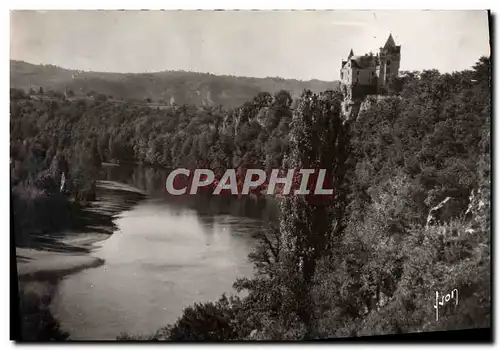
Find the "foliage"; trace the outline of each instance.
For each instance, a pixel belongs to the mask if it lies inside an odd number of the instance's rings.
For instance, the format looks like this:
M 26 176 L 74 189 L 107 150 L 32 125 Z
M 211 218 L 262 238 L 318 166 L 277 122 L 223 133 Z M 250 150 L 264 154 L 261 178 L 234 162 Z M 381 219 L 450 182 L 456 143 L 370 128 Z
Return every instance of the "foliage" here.
M 484 327 L 490 326 L 490 266 L 489 185 L 490 180 L 489 139 L 490 91 L 487 82 L 489 78 L 489 60 L 483 57 L 473 70 L 442 75 L 433 70 L 406 76 L 398 97 L 392 96 L 374 102 L 361 112 L 352 127 L 352 151 L 356 164 L 350 177 L 352 181 L 349 210 L 349 221 L 342 245 L 343 256 L 323 260 L 318 277 L 317 306 L 327 311 L 321 320 L 319 333 L 327 337 L 399 333 Z M 449 195 L 459 204 L 449 208 L 452 220 L 433 226 L 426 226 L 426 219 L 429 209 Z M 435 292 L 446 293 L 456 288 L 460 292 L 459 306 L 443 308 L 439 323 L 435 321 Z M 469 215 L 464 215 L 469 205 Z
M 41 93 L 34 99 L 22 91 L 11 90 L 11 166 L 13 183 L 46 193 L 53 191 L 54 182 L 48 174 L 56 156 L 65 156 L 76 188 L 92 182 L 101 161 L 150 163 L 167 167 L 212 168 L 219 177 L 227 168 L 237 168 L 242 172 L 249 168 L 327 168 L 333 195 L 324 197 L 296 196 L 282 198 L 280 227 L 257 233 L 260 242 L 250 256 L 256 268 L 255 277 L 238 279 L 234 285 L 235 290 L 246 294 L 188 307 L 177 321 L 153 335 L 134 337 L 123 335 L 120 339 L 191 340 L 284 340 L 483 327 L 490 326 L 490 175 L 491 62 L 484 57 L 470 70 L 444 75 L 435 70 L 408 73 L 400 77 L 388 96 L 365 99 L 357 117 L 347 123 L 342 117 L 340 107 L 342 97 L 334 91 L 318 95 L 305 91 L 300 99 L 292 101 L 293 94 L 281 91 L 274 95 L 255 91 L 254 98 L 233 109 L 193 106 L 178 103 L 168 106 L 111 100 L 67 99 Z M 434 292 L 447 293 L 455 288 L 459 290 L 459 306 L 443 308 L 441 322 L 435 322 Z M 448 208 L 449 221 L 427 226 L 426 219 L 430 209 L 447 197 L 452 197 L 455 205 Z
M 244 315 L 242 323 L 233 319 L 239 331 L 239 339 L 268 340 L 337 337 L 458 329 L 490 326 L 490 239 L 489 194 L 490 189 L 489 124 L 490 116 L 489 59 L 481 58 L 473 70 L 446 74 L 435 71 L 413 72 L 403 77 L 393 95 L 368 101 L 357 118 L 344 133 L 349 142 L 344 142 L 343 153 L 331 148 L 325 153 L 336 157 L 337 174 L 347 173 L 334 181 L 336 191 L 349 205 L 325 216 L 331 220 L 330 233 L 337 232 L 335 245 L 328 245 L 324 240 L 316 249 L 312 279 L 306 281 L 302 272 L 304 255 L 311 241 L 308 232 L 316 239 L 329 231 L 316 220 L 312 220 L 315 206 L 302 198 L 282 201 L 282 229 L 259 233 L 260 242 L 250 256 L 257 270 L 255 277 L 238 279 L 234 286 L 237 291 L 247 290 L 248 295 L 229 307 L 226 313 Z M 315 157 L 311 147 L 316 140 L 319 147 L 332 147 L 336 143 L 321 137 L 328 134 L 328 125 L 312 132 L 319 119 L 315 119 L 317 96 L 307 96 L 298 102 L 294 115 L 303 117 L 291 121 L 291 134 L 287 141 L 287 149 L 292 155 L 292 166 L 304 166 Z M 426 227 L 426 217 L 430 208 L 449 195 L 459 204 L 451 211 L 450 221 Z M 442 307 L 440 322 L 435 322 L 435 292 L 445 293 L 459 289 L 459 305 Z M 293 220 L 297 210 L 304 211 L 299 220 Z M 296 310 L 307 310 L 307 319 Z M 320 226 L 310 230 L 312 224 Z

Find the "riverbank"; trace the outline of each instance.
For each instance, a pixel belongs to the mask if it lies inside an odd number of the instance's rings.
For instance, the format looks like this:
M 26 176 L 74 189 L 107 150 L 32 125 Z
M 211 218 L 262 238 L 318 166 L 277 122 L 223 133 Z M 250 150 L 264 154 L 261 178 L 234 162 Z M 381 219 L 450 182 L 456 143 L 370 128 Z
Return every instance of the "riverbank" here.
M 104 260 L 99 258 L 81 254 L 54 252 L 38 250 L 26 248 L 16 248 L 17 272 L 19 281 L 31 281 L 35 280 L 39 281 L 59 279 L 68 274 L 75 273 L 87 268 L 97 267 L 104 264 Z
M 68 229 L 48 234 L 47 232 L 32 233 L 28 244 L 16 247 L 16 261 L 19 295 L 22 339 L 27 341 L 36 340 L 61 340 L 71 336 L 59 330 L 59 322 L 52 316 L 50 305 L 60 280 L 69 275 L 86 269 L 98 267 L 106 264 L 104 259 L 90 255 L 98 242 L 108 239 L 117 229 L 113 221 L 120 214 L 130 209 L 140 201 L 146 197 L 145 193 L 135 188 L 124 184 L 108 181 L 99 181 L 97 187 L 97 196 L 96 201 L 90 202 L 77 210 Z
M 116 229 L 113 222 L 114 218 L 121 213 L 131 208 L 146 196 L 144 192 L 131 186 L 111 181 L 99 181 L 97 187 L 97 200 L 89 203 L 74 219 L 74 228 L 51 234 L 43 234 L 33 235 L 32 246 L 16 247 L 16 257 L 18 277 L 21 280 L 35 280 L 56 279 L 70 273 L 74 273 L 86 268 L 96 267 L 104 264 L 104 260 L 88 255 L 95 243 L 107 239 Z

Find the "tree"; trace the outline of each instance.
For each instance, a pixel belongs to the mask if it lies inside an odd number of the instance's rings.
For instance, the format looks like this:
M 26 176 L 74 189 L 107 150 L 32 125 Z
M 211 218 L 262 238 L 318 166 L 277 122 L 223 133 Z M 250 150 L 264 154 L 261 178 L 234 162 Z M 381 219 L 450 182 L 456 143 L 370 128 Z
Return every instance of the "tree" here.
M 230 307 L 227 297 L 223 296 L 218 302 L 214 303 L 210 302 L 202 304 L 197 303 L 185 309 L 183 315 L 177 321 L 170 330 L 169 340 L 196 341 L 218 341 L 235 339 L 238 331 L 234 328 L 232 311 Z
M 274 102 L 277 106 L 286 107 L 290 107 L 293 100 L 291 96 L 289 91 L 283 90 L 279 90 L 274 96 Z
M 342 218 L 334 215 L 341 213 L 345 202 L 334 202 L 334 199 L 343 197 L 338 192 L 334 195 L 325 195 L 323 199 L 313 195 L 300 196 L 296 195 L 285 196 L 281 206 L 281 220 L 280 227 L 282 238 L 282 260 L 290 277 L 287 287 L 294 301 L 294 311 L 305 326 L 306 338 L 312 337 L 314 330 L 314 318 L 310 290 L 318 260 L 325 255 L 340 233 Z M 348 124 L 342 124 L 341 107 L 342 96 L 338 93 L 328 92 L 318 95 L 305 91 L 302 95 L 292 121 L 290 140 L 290 153 L 285 157 L 284 167 L 290 169 L 330 169 L 328 184 L 336 185 L 333 189 L 340 189 L 342 185 L 348 140 L 347 135 Z

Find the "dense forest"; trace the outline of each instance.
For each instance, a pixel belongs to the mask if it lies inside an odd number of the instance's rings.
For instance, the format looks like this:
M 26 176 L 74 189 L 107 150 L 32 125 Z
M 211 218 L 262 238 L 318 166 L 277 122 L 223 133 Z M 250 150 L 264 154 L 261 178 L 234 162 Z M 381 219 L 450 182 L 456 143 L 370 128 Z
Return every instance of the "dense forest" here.
M 189 306 L 176 322 L 151 335 L 123 335 L 118 339 L 143 339 L 160 340 L 307 339 L 484 327 L 490 326 L 490 88 L 491 64 L 489 58 L 482 57 L 471 70 L 442 74 L 434 70 L 403 73 L 389 96 L 367 97 L 356 119 L 347 120 L 341 110 L 342 94 L 334 90 L 317 94 L 307 90 L 295 101 L 289 92 L 259 93 L 250 101 L 236 108 L 177 105 L 161 107 L 103 98 L 68 98 L 49 89 L 33 91 L 11 89 L 11 177 L 16 200 L 27 208 L 41 198 L 52 201 L 64 172 L 70 192 L 60 202 L 73 198 L 82 201 L 92 197 L 92 188 L 101 162 L 139 162 L 171 168 L 211 168 L 220 176 L 227 168 L 307 168 L 320 167 L 330 169 L 335 191 L 332 197 L 320 200 L 306 196 L 286 196 L 280 200 L 281 218 L 278 226 L 257 234 L 260 242 L 249 257 L 255 264 L 256 276 L 235 281 L 235 291 L 246 290 L 246 296 L 221 296 L 221 300 Z M 435 321 L 435 291 L 445 293 L 454 289 L 460 290 L 460 305 L 442 307 L 439 323 Z M 430 210 L 448 197 L 447 213 L 433 221 L 428 220 Z M 19 223 L 29 209 L 17 212 Z M 21 237 L 30 230 L 22 228 Z

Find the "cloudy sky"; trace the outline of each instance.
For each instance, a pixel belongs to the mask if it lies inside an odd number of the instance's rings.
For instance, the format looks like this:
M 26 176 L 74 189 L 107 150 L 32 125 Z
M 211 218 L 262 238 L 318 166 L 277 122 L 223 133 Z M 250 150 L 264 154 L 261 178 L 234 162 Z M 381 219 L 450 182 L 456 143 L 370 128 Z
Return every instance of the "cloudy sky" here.
M 183 70 L 258 77 L 279 76 L 287 78 L 333 80 L 339 78 L 340 63 L 352 47 L 355 54 L 378 50 L 391 32 L 397 44 L 402 46 L 401 70 L 438 69 L 443 72 L 466 69 L 475 63 L 480 56 L 490 54 L 487 12 L 483 11 L 406 11 L 218 11 L 214 12 L 176 11 L 11 11 L 11 59 L 23 60 L 32 63 L 54 64 L 67 68 L 98 71 L 129 72 L 148 72 L 166 70 Z

